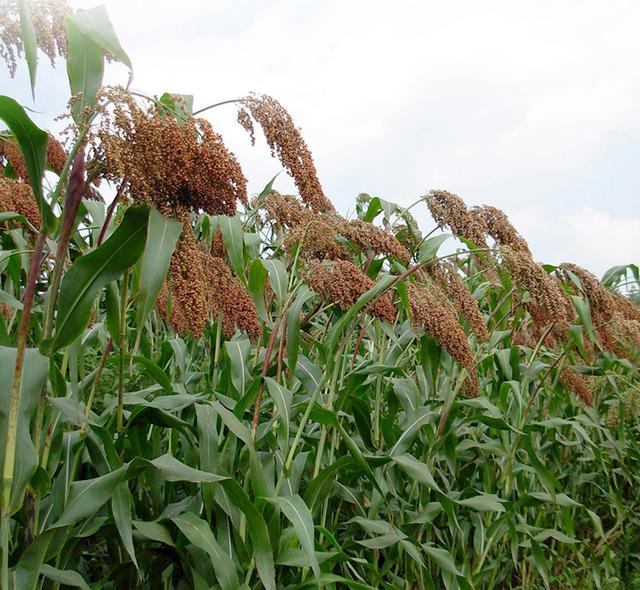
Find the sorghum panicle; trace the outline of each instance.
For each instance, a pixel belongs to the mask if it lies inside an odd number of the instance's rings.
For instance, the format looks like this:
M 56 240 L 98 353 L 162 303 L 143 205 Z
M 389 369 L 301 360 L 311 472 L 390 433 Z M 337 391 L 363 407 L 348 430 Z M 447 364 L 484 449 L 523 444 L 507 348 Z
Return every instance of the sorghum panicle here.
M 228 339 L 238 330 L 246 332 L 252 340 L 258 339 L 262 333 L 262 328 L 253 301 L 238 278 L 234 276 L 230 268 L 222 258 L 211 256 L 203 251 L 202 255 L 206 278 L 206 289 L 207 303 L 211 319 L 216 320 L 221 313 L 222 319 L 222 331 Z
M 295 226 L 286 234 L 284 244 L 287 251 L 292 252 L 298 243 L 301 247 L 300 256 L 304 258 L 328 259 L 332 260 L 348 258 L 348 251 L 343 245 L 338 242 L 335 228 L 331 225 L 325 222 L 322 217 L 318 216 L 306 223 Z
M 468 210 L 463 200 L 455 194 L 442 190 L 432 190 L 426 195 L 425 200 L 433 218 L 441 229 L 448 227 L 456 237 L 461 237 L 471 241 L 478 248 L 487 248 L 485 237 L 486 229 L 481 219 Z
M 467 371 L 467 379 L 465 385 L 465 393 L 471 397 L 477 396 L 479 392 L 479 386 L 477 372 L 474 365 L 473 352 L 463 328 L 459 323 L 454 308 L 444 299 L 444 295 L 432 285 L 426 286 L 409 283 L 409 299 L 412 325 L 418 330 L 422 329 L 438 341 L 441 346 Z
M 370 250 L 377 254 L 382 254 L 396 259 L 406 265 L 409 261 L 411 256 L 409 252 L 396 238 L 393 234 L 386 230 L 371 223 L 361 220 L 353 220 L 349 221 L 336 214 L 329 215 L 331 222 L 340 234 L 360 248 L 364 250 Z
M 529 247 L 525 239 L 519 234 L 503 211 L 493 206 L 483 205 L 485 206 L 473 208 L 471 213 L 479 218 L 486 229 L 487 234 L 493 238 L 500 246 L 508 246 L 514 250 L 531 256 Z
M 541 326 L 554 322 L 558 326 L 564 326 L 567 330 L 570 321 L 574 318 L 573 307 L 567 297 L 559 281 L 548 275 L 542 266 L 534 261 L 528 254 L 515 250 L 509 246 L 502 246 L 500 250 L 503 263 L 517 287 L 528 292 L 531 299 L 525 305 L 537 326 Z
M 441 289 L 453 300 L 459 313 L 463 315 L 469 324 L 471 329 L 479 341 L 486 342 L 489 337 L 488 331 L 482 314 L 478 306 L 478 302 L 473 295 L 468 289 L 462 278 L 451 263 L 441 262 L 427 267 L 427 272 Z
M 57 56 L 67 57 L 67 41 L 64 23 L 65 17 L 73 14 L 73 10 L 65 0 L 27 0 L 26 4 L 35 32 L 37 46 L 50 60 L 53 67 Z M 21 57 L 24 51 L 24 45 L 21 32 L 20 17 L 20 0 L 0 0 L 0 55 L 7 64 L 11 77 L 15 76 L 17 65 L 17 58 Z
M 269 96 L 252 94 L 239 101 L 241 106 L 238 111 L 238 121 L 249 133 L 253 143 L 255 139 L 253 121 L 257 122 L 262 129 L 273 156 L 277 157 L 288 172 L 293 178 L 301 198 L 315 212 L 332 211 L 334 207 L 324 193 L 318 178 L 312 155 L 298 128 L 295 124 L 291 116 L 277 100 Z
M 342 310 L 346 309 L 351 306 L 365 293 L 376 284 L 353 263 L 347 260 L 338 260 L 324 264 L 316 260 L 310 260 L 304 273 L 305 279 L 311 288 L 327 302 L 333 302 Z M 391 322 L 395 320 L 396 312 L 390 294 L 384 294 L 373 303 L 369 310 L 372 314 L 381 319 Z
M 197 212 L 201 209 L 212 215 L 222 214 L 234 215 L 237 201 L 247 202 L 246 181 L 237 159 L 226 147 L 220 135 L 214 132 L 208 121 L 187 115 L 178 120 L 153 104 L 145 108 L 139 105 L 131 94 L 121 88 L 110 88 L 101 93 L 98 109 L 101 115 L 98 131 L 92 138 L 97 157 L 102 160 L 101 174 L 109 180 L 119 183 L 123 182 L 127 193 L 138 203 L 151 203 L 165 211 L 182 206 Z
M 568 390 L 581 400 L 583 404 L 590 407 L 593 406 L 593 392 L 589 384 L 589 380 L 572 368 L 564 368 L 560 374 L 560 381 L 566 386 Z
M 30 185 L 23 181 L 18 179 L 11 179 L 0 177 L 0 211 L 12 211 L 24 216 L 35 228 L 39 228 L 41 223 L 40 212 Z

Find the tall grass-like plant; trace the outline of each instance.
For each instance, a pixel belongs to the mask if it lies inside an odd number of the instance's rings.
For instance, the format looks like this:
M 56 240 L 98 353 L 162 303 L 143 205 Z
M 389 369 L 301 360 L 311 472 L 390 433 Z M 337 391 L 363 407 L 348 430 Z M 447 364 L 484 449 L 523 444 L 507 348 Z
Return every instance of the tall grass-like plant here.
M 35 125 L 21 104 L 0 96 L 0 167 L 0 441 L 3 446 L 0 548 L 2 589 L 64 588 L 141 589 L 534 589 L 640 588 L 640 454 L 638 416 L 640 412 L 640 309 L 623 294 L 640 282 L 637 265 L 614 266 L 601 281 L 577 265 L 541 266 L 503 212 L 489 206 L 469 210 L 462 199 L 445 191 L 432 191 L 407 208 L 363 194 L 356 199 L 354 220 L 339 215 L 323 191 L 309 149 L 288 112 L 274 98 L 253 94 L 193 111 L 193 97 L 168 93 L 156 97 L 102 84 L 104 67 L 116 59 L 134 72 L 103 7 L 75 12 L 61 2 L 8 1 L 1 5 L 0 40 L 11 74 L 24 55 L 35 93 L 38 52 L 66 61 L 71 97 L 65 146 Z M 233 108 L 252 140 L 260 130 L 300 193 L 281 196 L 274 177 L 259 195 L 248 195 L 241 165 L 203 115 L 211 108 Z M 441 244 L 455 238 L 462 244 L 453 254 L 439 255 Z

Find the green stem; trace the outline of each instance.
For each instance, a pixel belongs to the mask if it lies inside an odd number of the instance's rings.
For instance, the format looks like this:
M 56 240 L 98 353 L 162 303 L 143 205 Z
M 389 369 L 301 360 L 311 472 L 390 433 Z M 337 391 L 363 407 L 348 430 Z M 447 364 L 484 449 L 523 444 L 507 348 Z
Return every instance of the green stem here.
M 120 323 L 119 343 L 120 347 L 119 354 L 119 371 L 118 394 L 118 401 L 116 425 L 116 432 L 121 432 L 123 424 L 123 408 L 124 382 L 126 331 L 126 315 L 128 290 L 129 268 L 123 278 L 123 284 L 121 300 Z
M 15 367 L 10 404 L 8 415 L 3 474 L 0 534 L 0 549 L 2 553 L 2 561 L 0 575 L 0 586 L 4 589 L 9 589 L 9 544 L 11 509 L 11 494 L 14 477 L 18 419 L 21 396 L 22 382 L 28 327 L 35 290 L 35 286 L 40 270 L 40 265 L 46 237 L 46 232 L 42 228 L 38 235 L 31 260 L 28 278 L 23 300 L 23 310 L 18 335 Z

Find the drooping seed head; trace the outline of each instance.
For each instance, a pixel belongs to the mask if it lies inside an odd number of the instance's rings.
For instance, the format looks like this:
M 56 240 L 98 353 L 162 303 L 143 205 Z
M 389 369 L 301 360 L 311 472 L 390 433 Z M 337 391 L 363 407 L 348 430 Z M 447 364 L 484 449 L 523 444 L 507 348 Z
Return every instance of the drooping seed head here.
M 176 218 L 183 223 L 183 229 L 170 262 L 169 273 L 169 279 L 172 298 L 172 310 L 171 319 L 174 320 L 174 308 L 178 325 L 175 326 L 179 333 L 184 333 L 185 329 L 189 330 L 194 337 L 200 337 L 203 333 L 207 317 L 206 298 L 206 274 L 202 264 L 201 251 L 196 242 L 191 226 L 191 221 L 186 209 L 182 209 L 176 212 Z
M 219 226 L 214 233 L 209 251 L 210 255 L 214 257 L 225 259 L 227 254 L 227 252 L 221 228 Z
M 39 228 L 41 221 L 40 212 L 30 185 L 23 181 L 18 179 L 11 179 L 0 177 L 0 212 L 12 211 L 24 216 L 34 228 Z
M 637 418 L 640 413 L 640 393 L 632 389 L 628 389 L 621 395 L 620 399 L 615 401 L 609 408 L 606 419 L 606 425 L 611 428 L 619 426 L 621 416 L 624 422 L 629 422 Z
M 570 263 L 564 263 L 560 265 L 561 270 L 568 271 L 577 277 L 580 283 L 580 288 L 590 305 L 592 312 L 601 317 L 605 320 L 609 320 L 615 314 L 616 306 L 612 293 L 592 273 L 577 265 Z
M 589 407 L 593 406 L 593 392 L 590 386 L 588 378 L 585 377 L 573 369 L 567 367 L 560 372 L 560 381 L 566 386 L 568 390 L 581 400 L 584 405 Z
M 261 207 L 266 211 L 268 219 L 274 221 L 282 227 L 289 229 L 307 223 L 318 217 L 313 211 L 305 207 L 295 196 L 289 195 L 283 195 L 276 191 L 273 191 L 262 200 Z
M 457 315 L 454 308 L 446 299 L 443 293 L 433 285 L 426 286 L 409 283 L 409 298 L 412 326 L 419 331 L 424 331 L 433 337 L 467 372 L 467 378 L 465 386 L 465 393 L 472 398 L 479 394 L 479 385 L 477 372 L 474 365 L 473 354 L 472 350 L 464 330 L 457 320 Z
M 65 17 L 73 14 L 73 10 L 65 0 L 27 0 L 26 5 L 35 31 L 36 45 L 50 60 L 53 67 L 57 56 L 67 57 L 67 39 L 64 24 Z M 0 0 L 0 55 L 7 64 L 11 77 L 15 76 L 17 65 L 17 58 L 21 57 L 24 52 L 24 44 L 20 21 L 20 0 Z
M 310 260 L 303 274 L 306 281 L 313 290 L 320 295 L 324 301 L 335 303 L 339 308 L 344 310 L 351 306 L 365 293 L 375 286 L 375 282 L 362 272 L 355 264 L 347 260 L 338 260 L 324 264 L 316 260 Z M 369 311 L 378 318 L 391 322 L 395 321 L 396 312 L 390 294 L 383 294 L 369 307 Z
M 382 254 L 389 257 L 394 258 L 406 265 L 409 261 L 411 256 L 407 248 L 400 243 L 392 233 L 371 223 L 360 220 L 354 220 L 348 221 L 335 213 L 329 216 L 332 224 L 342 236 L 360 248 L 365 251 L 369 250 L 377 254 Z
M 472 214 L 478 217 L 486 229 L 486 231 L 500 246 L 508 246 L 514 250 L 532 256 L 529 247 L 525 239 L 519 234 L 503 211 L 493 206 L 484 205 L 484 206 L 472 209 Z
M 500 250 L 503 263 L 517 287 L 529 293 L 530 301 L 526 303 L 526 307 L 533 319 L 536 325 L 541 326 L 555 322 L 557 326 L 563 325 L 567 330 L 569 322 L 573 320 L 574 314 L 573 308 L 560 283 L 548 274 L 541 265 L 535 262 L 528 254 L 515 250 L 509 246 L 502 246 Z
M 101 163 L 101 174 L 109 180 L 119 183 L 123 182 L 128 194 L 138 203 L 150 203 L 159 208 L 185 207 L 193 211 L 203 210 L 212 215 L 222 214 L 234 215 L 237 201 L 247 202 L 246 181 L 236 158 L 226 147 L 220 135 L 214 132 L 208 121 L 185 114 L 179 120 L 154 103 L 147 107 L 140 106 L 131 94 L 121 88 L 112 88 L 101 92 L 97 109 L 101 116 L 98 131 L 91 137 L 97 156 Z
M 300 256 L 304 258 L 327 259 L 332 260 L 348 258 L 348 251 L 343 245 L 338 242 L 336 231 L 332 226 L 324 221 L 322 217 L 318 216 L 306 223 L 295 226 L 287 232 L 284 243 L 285 249 L 292 253 L 296 247 L 300 245 Z
M 226 338 L 230 338 L 238 330 L 246 332 L 252 340 L 256 340 L 262 335 L 262 326 L 258 318 L 255 306 L 250 296 L 245 290 L 239 279 L 233 275 L 232 271 L 222 258 L 214 257 L 202 251 L 202 256 L 206 277 L 206 289 L 207 305 L 211 319 L 216 321 L 221 315 L 222 323 L 222 330 Z
M 10 321 L 11 318 L 14 312 L 14 309 L 8 304 L 0 301 L 0 316 L 4 318 L 5 321 Z
M 473 295 L 468 289 L 462 278 L 451 263 L 441 262 L 427 267 L 427 272 L 436 283 L 447 295 L 454 303 L 459 313 L 463 315 L 469 324 L 471 329 L 479 341 L 486 342 L 489 337 L 488 331 L 482 314 L 478 306 L 478 302 Z
M 481 219 L 469 211 L 461 198 L 453 193 L 441 190 L 432 190 L 425 197 L 427 205 L 435 221 L 441 229 L 448 227 L 455 236 L 469 240 L 478 248 L 487 248 L 485 237 L 486 229 Z
M 255 139 L 253 121 L 257 122 L 262 129 L 273 156 L 277 157 L 294 181 L 302 199 L 314 212 L 331 211 L 334 207 L 324 194 L 317 176 L 316 168 L 310 151 L 301 134 L 300 130 L 295 124 L 291 116 L 277 100 L 269 96 L 251 94 L 240 101 L 240 106 L 238 114 L 238 121 L 249 133 L 253 143 Z
M 13 137 L 4 132 L 0 133 L 0 160 L 11 165 L 17 177 L 29 183 L 29 177 L 28 172 L 21 149 Z M 65 150 L 56 138 L 49 134 L 48 138 L 46 158 L 45 162 L 49 168 L 59 175 L 64 167 L 67 157 Z

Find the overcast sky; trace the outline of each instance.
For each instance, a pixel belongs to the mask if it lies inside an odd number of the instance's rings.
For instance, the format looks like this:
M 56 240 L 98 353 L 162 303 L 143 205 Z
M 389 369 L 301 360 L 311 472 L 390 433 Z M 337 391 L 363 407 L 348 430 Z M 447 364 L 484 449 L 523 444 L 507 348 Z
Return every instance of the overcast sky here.
M 360 191 L 406 205 L 433 187 L 458 193 L 469 205 L 487 203 L 503 208 L 531 245 L 536 258 L 549 264 L 572 260 L 601 274 L 612 265 L 640 261 L 640 5 L 638 1 L 497 2 L 257 0 L 157 1 L 106 0 L 117 33 L 135 68 L 134 87 L 149 94 L 169 92 L 195 94 L 195 108 L 255 91 L 274 95 L 290 111 L 312 150 L 324 190 L 341 212 L 347 213 Z M 209 116 L 242 163 L 251 190 L 257 193 L 280 168 L 263 142 L 252 148 L 244 132 L 236 126 L 234 107 L 220 107 Z M 2 82 L 3 89 L 41 112 L 36 118 L 49 128 L 68 96 L 63 65 L 52 71 L 41 58 L 35 106 L 29 97 L 23 65 L 15 81 Z M 110 65 L 109 80 L 126 82 L 125 69 Z M 433 227 L 425 206 L 416 211 L 423 228 Z M 294 187 L 282 174 L 275 187 L 286 192 Z M 91 7 L 95 2 L 72 0 L 74 7 Z

